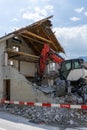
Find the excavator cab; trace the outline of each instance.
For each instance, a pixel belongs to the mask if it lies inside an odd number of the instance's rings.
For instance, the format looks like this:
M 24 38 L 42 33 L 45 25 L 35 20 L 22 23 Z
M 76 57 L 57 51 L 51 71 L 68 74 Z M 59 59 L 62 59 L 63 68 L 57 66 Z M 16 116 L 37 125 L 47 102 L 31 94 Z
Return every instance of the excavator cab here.
M 69 76 L 70 72 L 76 69 L 82 69 L 82 65 L 83 61 L 82 59 L 69 59 L 71 60 L 66 60 L 63 62 L 61 64 L 59 71 L 60 75 L 62 79 L 67 80 L 68 76 Z
M 80 85 L 80 86 L 84 85 L 85 81 L 86 79 L 87 81 L 87 70 L 84 66 L 83 63 L 84 65 L 84 60 L 82 59 L 69 59 L 71 60 L 67 60 L 61 63 L 60 70 L 59 68 L 60 79 L 67 81 L 71 81 L 69 82 L 73 85 Z

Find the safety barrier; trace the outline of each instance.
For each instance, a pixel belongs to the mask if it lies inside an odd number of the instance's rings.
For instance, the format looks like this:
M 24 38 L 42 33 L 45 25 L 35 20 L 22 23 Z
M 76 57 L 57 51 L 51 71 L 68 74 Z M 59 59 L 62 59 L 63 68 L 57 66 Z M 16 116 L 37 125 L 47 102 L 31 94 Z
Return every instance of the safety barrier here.
M 75 109 L 85 109 L 86 110 L 87 109 L 87 105 L 78 105 L 64 104 L 58 104 L 44 103 L 40 103 L 30 102 L 16 101 L 10 101 L 2 99 L 1 101 L 0 99 L 0 103 L 13 104 L 22 105 L 35 106 L 49 107 L 55 107 L 62 108 Z

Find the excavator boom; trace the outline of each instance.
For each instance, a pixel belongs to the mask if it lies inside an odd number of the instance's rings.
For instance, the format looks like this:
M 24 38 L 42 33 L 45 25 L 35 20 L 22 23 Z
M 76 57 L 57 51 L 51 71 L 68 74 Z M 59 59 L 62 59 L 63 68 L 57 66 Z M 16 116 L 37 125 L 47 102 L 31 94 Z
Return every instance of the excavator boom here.
M 47 60 L 50 59 L 54 62 L 59 63 L 63 62 L 64 60 L 62 57 L 57 54 L 50 48 L 48 44 L 44 44 L 44 46 L 41 52 L 41 54 L 39 64 L 39 71 L 38 71 L 40 76 L 44 75 L 43 74 L 47 64 Z

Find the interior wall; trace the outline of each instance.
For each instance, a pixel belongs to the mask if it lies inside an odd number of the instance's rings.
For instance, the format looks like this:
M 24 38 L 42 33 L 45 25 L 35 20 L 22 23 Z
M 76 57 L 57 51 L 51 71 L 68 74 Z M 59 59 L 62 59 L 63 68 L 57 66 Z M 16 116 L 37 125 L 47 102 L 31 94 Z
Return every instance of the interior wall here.
M 7 44 L 8 48 L 11 48 L 11 50 L 13 46 L 18 46 L 19 47 L 21 52 L 29 53 L 30 54 L 34 54 L 33 50 L 31 48 L 30 49 L 28 44 L 30 43 L 27 44 L 24 40 L 21 40 L 21 44 L 20 42 L 16 42 L 15 40 L 12 40 L 12 38 L 8 40 L 8 46 Z
M 36 67 L 35 63 L 26 62 L 24 61 L 20 61 L 20 65 L 19 69 L 20 67 L 20 72 L 25 75 L 28 76 L 34 76 L 34 75 L 36 71 Z M 14 41 L 11 39 L 8 41 L 8 48 L 11 48 L 11 50 L 13 46 L 17 46 L 21 49 L 18 50 L 21 52 L 32 54 L 34 54 L 34 53 L 31 48 L 30 49 L 28 44 L 30 43 L 26 44 L 28 43 L 24 43 L 26 42 L 22 40 L 21 43 L 18 43 Z M 17 60 L 9 59 L 12 60 L 13 60 L 14 65 L 12 66 L 15 67 L 17 70 L 19 65 L 19 64 Z
M 34 63 L 24 62 L 20 62 L 20 72 L 25 75 L 28 76 L 34 76 L 36 71 L 36 65 Z

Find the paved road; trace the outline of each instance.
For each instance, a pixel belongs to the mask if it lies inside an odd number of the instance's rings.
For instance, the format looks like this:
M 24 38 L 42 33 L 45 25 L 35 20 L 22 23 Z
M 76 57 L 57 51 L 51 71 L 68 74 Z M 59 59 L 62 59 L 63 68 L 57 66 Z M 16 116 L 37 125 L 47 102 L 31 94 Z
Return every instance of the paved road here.
M 28 119 L 27 119 L 17 116 L 10 114 L 8 114 L 2 111 L 0 111 L 0 130 L 87 130 L 87 128 L 65 128 L 53 127 L 49 126 L 41 125 L 38 124 L 38 125 L 31 123 L 28 122 Z

